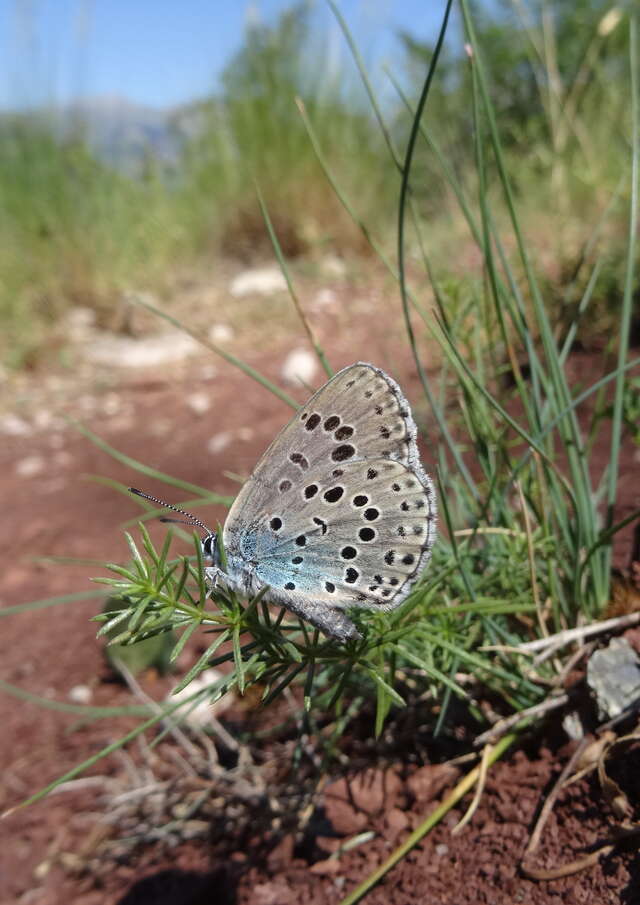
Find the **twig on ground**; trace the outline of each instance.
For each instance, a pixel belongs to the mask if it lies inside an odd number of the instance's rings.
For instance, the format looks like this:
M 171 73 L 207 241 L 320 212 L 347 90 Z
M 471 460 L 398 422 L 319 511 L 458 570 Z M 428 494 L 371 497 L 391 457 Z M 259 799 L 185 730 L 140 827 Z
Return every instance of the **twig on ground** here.
M 635 625 L 640 622 L 640 612 L 635 612 L 588 625 L 565 630 L 549 636 L 520 644 L 517 649 L 519 653 L 529 653 L 546 649 L 551 646 L 560 647 L 577 640 L 581 640 L 591 636 L 609 631 L 614 631 Z
M 585 738 L 578 745 L 565 765 L 551 791 L 546 798 L 539 815 L 520 864 L 521 869 L 525 875 L 537 879 L 540 872 L 526 863 L 527 859 L 537 850 L 542 832 L 554 806 L 557 797 L 563 785 L 572 772 L 590 741 Z
M 131 672 L 123 663 L 119 661 L 117 666 L 132 693 L 150 707 L 151 710 L 157 713 L 162 713 L 162 707 L 148 695 L 144 691 Z M 168 730 L 178 744 L 185 749 L 188 755 L 196 760 L 199 759 L 199 753 L 194 745 L 186 736 L 178 726 L 165 720 L 162 720 Z
M 188 759 L 180 758 L 181 764 L 185 772 L 195 774 L 196 770 L 192 767 L 190 763 L 207 763 L 198 749 L 178 726 L 168 720 L 162 720 L 177 743 L 187 752 Z M 149 706 L 151 710 L 157 713 L 163 712 L 161 706 L 146 694 L 130 671 L 120 662 L 118 667 L 132 693 Z M 205 733 L 194 727 L 193 731 L 207 753 L 209 770 L 213 776 L 218 762 L 217 752 Z M 225 744 L 232 750 L 237 750 L 237 742 L 216 722 L 216 728 Z M 175 757 L 179 756 L 177 751 L 170 752 Z
M 563 666 L 560 672 L 553 678 L 553 687 L 564 686 L 567 677 L 583 658 L 588 659 L 595 646 L 595 642 L 591 642 L 578 648 L 570 657 Z
M 121 804 L 130 803 L 133 799 L 149 795 L 154 792 L 164 791 L 171 785 L 167 780 L 160 782 L 156 782 L 136 788 L 130 789 L 115 795 L 110 799 L 110 807 L 116 807 Z
M 104 776 L 90 776 L 72 780 L 70 780 L 55 787 L 50 794 L 58 794 L 63 792 L 74 791 L 95 787 L 102 788 L 113 785 L 116 781 L 112 777 Z
M 572 875 L 596 864 L 602 855 L 607 855 L 611 853 L 615 847 L 615 844 L 606 844 L 587 855 L 570 863 L 553 868 L 546 869 L 542 868 L 535 868 L 521 863 L 521 869 L 524 874 L 531 879 L 538 880 L 550 880 L 557 879 Z
M 566 786 L 576 781 L 594 770 L 598 768 L 601 784 L 603 783 L 603 765 L 607 750 L 611 745 L 616 743 L 612 727 L 638 708 L 638 701 L 626 710 L 598 728 L 596 739 L 585 737 L 578 745 L 566 764 L 544 803 L 520 864 L 521 871 L 532 880 L 550 880 L 572 875 L 597 863 L 600 858 L 611 853 L 620 841 L 640 834 L 640 825 L 625 825 L 615 828 L 613 837 L 603 841 L 596 849 L 585 856 L 563 865 L 549 869 L 537 868 L 526 863 L 528 858 L 537 850 L 542 832 L 554 806 L 559 792 Z M 590 748 L 589 763 L 573 772 Z
M 488 743 L 494 743 L 497 739 L 522 721 L 532 719 L 548 712 L 565 706 L 569 700 L 568 694 L 564 693 L 550 696 L 540 703 L 524 709 L 501 720 L 474 740 L 474 747 L 479 747 Z
M 486 744 L 481 755 L 481 760 L 478 766 L 478 779 L 473 799 L 466 812 L 457 824 L 452 831 L 452 835 L 456 835 L 469 823 L 478 807 L 486 782 L 492 749 L 492 744 Z

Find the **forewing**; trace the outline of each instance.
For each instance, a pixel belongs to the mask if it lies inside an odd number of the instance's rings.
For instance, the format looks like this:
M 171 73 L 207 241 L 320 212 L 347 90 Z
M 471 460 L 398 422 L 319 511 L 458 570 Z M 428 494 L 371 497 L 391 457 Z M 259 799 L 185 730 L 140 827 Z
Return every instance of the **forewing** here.
M 396 382 L 380 369 L 365 363 L 357 363 L 342 370 L 313 395 L 277 436 L 260 460 L 251 476 L 241 490 L 229 514 L 225 527 L 225 542 L 232 549 L 237 548 L 239 533 L 245 529 L 248 519 L 261 521 L 275 507 L 287 504 L 290 491 L 309 484 L 311 475 L 333 473 L 335 477 L 348 463 L 374 458 L 385 458 L 402 463 L 414 471 L 419 481 L 424 484 L 428 481 L 420 462 L 416 441 L 416 429 L 408 403 Z

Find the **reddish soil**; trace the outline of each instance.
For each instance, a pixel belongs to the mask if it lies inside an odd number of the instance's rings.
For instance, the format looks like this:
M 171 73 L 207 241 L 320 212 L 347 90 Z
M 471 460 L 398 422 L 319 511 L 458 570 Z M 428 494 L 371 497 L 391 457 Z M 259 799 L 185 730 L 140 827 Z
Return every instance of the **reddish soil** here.
M 407 749 L 405 758 L 392 744 L 386 752 L 361 742 L 359 756 L 334 768 L 323 791 L 312 793 L 320 777 L 309 763 L 300 771 L 300 795 L 296 790 L 298 771 L 290 775 L 294 740 L 262 746 L 257 737 L 247 743 L 268 784 L 261 798 L 248 796 L 235 816 L 226 808 L 211 816 L 211 829 L 195 839 L 174 838 L 114 854 L 100 866 L 100 818 L 107 805 L 101 780 L 73 785 L 28 808 L 16 811 L 0 824 L 0 903 L 28 905 L 135 905 L 197 905 L 214 902 L 259 905 L 336 902 L 384 860 L 450 789 L 456 778 Z M 166 372 L 43 386 L 29 379 L 15 390 L 15 407 L 31 425 L 40 411 L 76 415 L 123 453 L 176 477 L 232 494 L 236 485 L 223 472 L 246 474 L 288 415 L 288 408 L 227 365 L 200 360 Z M 517 751 L 493 768 L 473 819 L 458 835 L 450 832 L 471 801 L 468 797 L 367 896 L 368 904 L 405 905 L 412 903 L 527 903 L 544 905 L 640 902 L 640 873 L 633 841 L 589 869 L 562 880 L 535 882 L 520 874 L 519 863 L 539 809 L 568 755 L 568 749 L 532 743 L 529 751 Z M 70 565 L 41 558 L 59 556 L 123 561 L 128 555 L 120 526 L 139 511 L 133 501 L 84 476 L 99 475 L 142 486 L 165 497 L 168 492 L 106 455 L 70 427 L 44 421 L 26 436 L 4 436 L 0 450 L 3 514 L 0 537 L 4 557 L 1 605 L 5 606 L 86 589 L 88 577 L 102 572 L 96 565 Z M 131 704 L 131 692 L 115 680 L 95 636 L 95 599 L 8 616 L 2 620 L 1 653 L 2 679 L 32 694 L 67 704 L 73 686 L 88 686 L 94 707 Z M 130 718 L 78 722 L 78 715 L 46 708 L 3 692 L 0 758 L 3 765 L 0 808 L 16 804 L 134 726 Z M 570 861 L 610 834 L 615 821 L 595 780 L 585 779 L 564 791 L 544 832 L 536 862 L 546 867 Z M 377 362 L 399 378 L 411 399 L 419 395 L 409 362 L 395 358 L 393 336 L 355 349 L 345 337 L 334 357 L 335 366 L 360 358 Z M 638 450 L 628 443 L 622 451 L 619 517 L 638 506 Z M 123 781 L 142 761 L 134 745 L 130 761 L 115 755 L 91 767 L 85 775 Z M 238 735 L 283 718 L 283 714 L 257 714 L 239 703 L 228 717 L 228 730 Z M 292 811 L 305 812 L 305 826 L 292 831 L 285 812 L 276 821 L 268 799 L 271 790 L 290 789 Z M 276 380 L 282 347 L 250 362 Z M 208 395 L 210 412 L 198 417 L 184 400 L 195 391 Z M 141 680 L 147 693 L 160 699 L 168 681 L 149 673 Z M 614 556 L 619 567 L 628 561 L 631 531 L 618 540 Z M 342 841 L 369 830 L 373 837 L 347 852 L 338 852 Z M 207 452 L 208 441 L 229 431 L 231 443 L 217 453 Z M 164 526 L 152 525 L 153 537 L 162 538 Z M 167 763 L 159 763 L 156 777 L 165 778 Z M 210 524 L 223 512 L 208 511 Z

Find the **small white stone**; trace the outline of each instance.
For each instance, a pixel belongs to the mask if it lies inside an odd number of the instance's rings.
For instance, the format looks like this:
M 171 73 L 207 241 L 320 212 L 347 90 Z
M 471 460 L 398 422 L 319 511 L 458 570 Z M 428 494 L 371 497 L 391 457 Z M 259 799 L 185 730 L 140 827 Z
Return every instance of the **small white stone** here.
M 197 392 L 191 394 L 186 397 L 185 401 L 187 405 L 196 415 L 201 416 L 205 414 L 211 408 L 211 402 L 209 396 L 205 393 Z
M 232 433 L 229 431 L 224 431 L 217 434 L 210 439 L 207 444 L 207 448 L 208 452 L 214 455 L 218 454 L 221 452 L 231 444 L 233 437 Z
M 0 418 L 0 433 L 11 436 L 26 436 L 32 433 L 33 429 L 27 421 L 12 413 L 8 413 Z
M 343 259 L 338 257 L 335 255 L 326 255 L 321 262 L 321 270 L 328 276 L 339 278 L 343 278 L 347 272 L 347 267 Z
M 88 337 L 95 325 L 96 316 L 94 310 L 83 306 L 77 306 L 69 311 L 65 319 L 65 333 L 68 339 L 78 342 L 83 341 Z
M 438 856 L 443 857 L 449 853 L 449 846 L 443 843 L 435 845 L 435 852 Z
M 212 704 L 206 698 L 193 707 L 193 704 L 185 705 L 184 710 L 177 711 L 177 716 L 195 728 L 202 729 L 208 727 L 211 723 L 211 719 L 222 713 L 230 707 L 234 699 L 233 694 L 227 693 L 220 699 Z M 186 688 L 175 694 L 170 694 L 166 699 L 166 703 L 171 705 L 192 696 L 196 692 L 212 685 L 223 678 L 223 674 L 215 669 L 211 668 L 203 672 L 192 681 Z
M 315 310 L 321 310 L 333 307 L 338 302 L 338 297 L 334 290 L 325 287 L 318 290 L 315 294 L 311 302 L 311 307 Z
M 217 344 L 231 342 L 234 337 L 234 331 L 229 325 L 222 323 L 216 323 L 211 326 L 208 332 L 208 336 L 210 341 Z
M 153 367 L 184 360 L 197 350 L 198 344 L 192 337 L 175 331 L 158 336 L 136 339 L 105 333 L 95 334 L 94 339 L 83 347 L 83 353 L 88 361 L 94 363 L 116 367 L 130 368 Z
M 565 715 L 562 720 L 562 727 L 569 738 L 575 741 L 581 740 L 585 735 L 585 731 L 580 718 L 577 712 L 573 711 Z
M 284 362 L 281 369 L 281 375 L 283 380 L 288 383 L 297 385 L 304 384 L 309 384 L 313 381 L 318 369 L 317 358 L 305 349 L 296 349 L 289 353 Z
M 32 477 L 37 475 L 44 471 L 46 464 L 44 457 L 37 455 L 25 457 L 17 462 L 15 468 L 16 474 L 20 477 Z
M 89 704 L 93 697 L 93 693 L 90 687 L 86 685 L 80 684 L 72 687 L 68 693 L 68 697 L 71 702 L 84 705 Z
M 41 431 L 48 433 L 55 431 L 65 430 L 68 426 L 64 419 L 55 416 L 49 411 L 44 409 L 35 412 L 34 417 L 34 423 L 36 428 Z
M 122 405 L 121 397 L 115 393 L 108 393 L 103 400 L 102 405 L 103 413 L 108 416 L 114 416 L 120 412 Z
M 287 290 L 286 281 L 280 269 L 275 267 L 265 267 L 246 270 L 237 275 L 229 285 L 229 292 L 235 298 L 240 298 L 252 295 L 270 296 Z

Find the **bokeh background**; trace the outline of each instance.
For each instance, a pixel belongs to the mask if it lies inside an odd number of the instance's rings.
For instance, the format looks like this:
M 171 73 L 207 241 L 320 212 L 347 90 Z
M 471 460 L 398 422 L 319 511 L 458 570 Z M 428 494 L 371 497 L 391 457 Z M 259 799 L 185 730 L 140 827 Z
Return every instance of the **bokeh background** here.
M 383 133 L 336 15 L 327 3 L 186 4 L 1 0 L 0 52 L 4 67 L 0 91 L 0 349 L 7 369 L 70 364 L 68 312 L 116 332 L 130 328 L 130 293 L 151 293 L 174 308 L 185 303 L 180 282 L 220 283 L 220 272 L 274 259 L 255 193 L 259 184 L 287 259 L 307 263 L 307 272 L 333 256 L 354 269 L 372 252 L 357 221 L 384 247 L 393 247 L 399 179 L 387 142 L 403 148 L 411 118 L 406 109 L 416 101 L 445 4 L 344 1 L 337 6 L 358 49 L 386 127 Z M 571 318 L 598 249 L 591 235 L 608 204 L 624 212 L 617 184 L 628 153 L 629 92 L 619 90 L 629 51 L 623 8 L 601 0 L 564 0 L 548 5 L 523 0 L 475 2 L 479 38 L 490 50 L 487 57 L 500 127 L 524 224 L 558 323 Z M 458 16 L 455 11 L 430 99 L 427 131 L 467 192 L 475 192 L 470 73 Z M 473 262 L 472 241 L 427 142 L 423 141 L 415 171 L 415 191 L 429 228 L 429 244 L 438 276 L 466 282 Z M 615 209 L 606 220 L 606 249 L 586 331 L 602 332 L 619 296 L 616 236 L 621 226 Z M 326 167 L 355 206 L 350 216 L 327 181 Z M 242 324 L 246 317 L 238 304 L 230 315 Z M 305 106 L 307 125 L 295 101 Z

